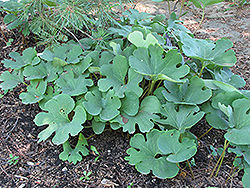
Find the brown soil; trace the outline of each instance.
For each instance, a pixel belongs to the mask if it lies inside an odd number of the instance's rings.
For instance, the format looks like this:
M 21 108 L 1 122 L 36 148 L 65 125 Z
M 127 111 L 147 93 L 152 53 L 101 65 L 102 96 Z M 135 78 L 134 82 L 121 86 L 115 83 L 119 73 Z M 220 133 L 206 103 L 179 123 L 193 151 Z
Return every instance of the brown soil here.
M 119 131 L 106 132 L 89 140 L 89 145 L 95 146 L 101 155 L 99 159 L 95 161 L 96 156 L 92 154 L 82 160 L 82 161 L 75 165 L 71 163 L 61 161 L 58 157 L 59 153 L 62 151 L 62 147 L 53 145 L 50 140 L 41 143 L 37 143 L 37 135 L 45 127 L 38 127 L 34 124 L 33 120 L 36 114 L 40 111 L 37 105 L 25 105 L 19 100 L 18 95 L 25 89 L 24 84 L 18 87 L 0 99 L 0 187 L 20 187 L 18 188 L 38 187 L 126 187 L 133 183 L 133 187 L 206 187 L 210 186 L 217 187 L 242 187 L 241 179 L 243 174 L 241 171 L 232 178 L 226 181 L 229 176 L 234 155 L 227 154 L 220 171 L 217 177 L 208 178 L 218 158 L 211 155 L 210 144 L 216 148 L 223 147 L 224 141 L 223 132 L 213 129 L 201 139 L 200 145 L 197 153 L 194 158 L 196 166 L 192 166 L 195 179 L 191 178 L 189 169 L 185 164 L 181 164 L 182 171 L 174 178 L 162 180 L 157 178 L 151 174 L 145 175 L 138 173 L 134 167 L 129 165 L 123 158 L 127 155 L 126 151 L 129 147 L 129 139 Z M 249 40 L 250 34 L 250 6 L 247 5 L 240 9 L 234 8 L 228 11 L 224 12 L 225 8 L 230 8 L 228 3 L 222 3 L 212 6 L 206 12 L 206 18 L 195 36 L 198 38 L 209 38 L 213 40 L 224 37 L 229 37 L 234 43 L 234 48 L 237 58 L 237 63 L 233 71 L 243 77 L 247 83 L 245 89 L 249 89 L 250 83 L 249 73 L 250 53 L 250 44 Z M 1 33 L 0 48 L 0 61 L 7 57 L 8 53 L 12 51 L 20 52 L 27 47 L 23 45 L 22 38 L 17 31 L 8 31 L 0 18 L 0 25 L 7 39 L 11 38 L 15 39 L 11 46 L 6 47 L 3 36 Z M 136 8 L 141 11 L 145 10 L 153 14 L 163 13 L 167 14 L 167 8 L 166 4 L 160 3 L 154 3 L 150 1 L 142 1 L 137 3 Z M 194 31 L 196 28 L 200 19 L 200 11 L 189 6 L 184 8 L 183 12 L 187 10 L 190 12 L 182 18 L 185 26 Z M 192 128 L 192 132 L 198 137 L 204 133 L 211 127 L 203 120 Z M 9 159 L 9 154 L 20 157 L 16 165 L 11 165 L 7 162 Z M 91 171 L 90 180 L 80 180 L 84 171 Z M 26 38 L 29 46 L 34 46 L 34 42 L 32 38 Z M 83 133 L 87 137 L 93 134 L 92 130 L 88 130 Z M 1 63 L 0 69 L 1 74 L 5 69 Z

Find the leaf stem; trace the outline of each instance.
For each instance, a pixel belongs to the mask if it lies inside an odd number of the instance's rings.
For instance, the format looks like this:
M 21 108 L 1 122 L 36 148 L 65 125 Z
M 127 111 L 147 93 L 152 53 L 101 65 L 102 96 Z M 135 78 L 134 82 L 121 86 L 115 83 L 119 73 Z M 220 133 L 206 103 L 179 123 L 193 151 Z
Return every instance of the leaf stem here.
M 4 37 L 4 38 L 7 44 L 8 41 L 5 35 L 4 34 L 3 30 L 2 30 L 0 26 L 0 31 Z
M 202 61 L 202 68 L 201 69 L 198 77 L 201 78 L 203 71 L 207 65 L 204 65 Z
M 153 79 L 150 85 L 150 88 L 147 94 L 148 97 L 152 92 L 154 88 L 156 81 L 153 81 Z
M 194 32 L 193 34 L 195 34 L 200 27 L 204 19 L 205 13 L 205 7 L 203 7 L 202 17 L 200 22 L 198 26 Z
M 93 137 L 97 135 L 96 133 L 92 135 L 85 139 L 88 140 Z M 104 129 L 102 133 L 106 131 L 109 131 L 111 129 Z
M 95 73 L 92 73 L 96 79 L 98 82 L 98 78 Z
M 198 140 L 199 140 L 205 135 L 213 129 L 213 127 L 211 127 L 211 128 L 199 137 Z
M 215 176 L 217 176 L 222 163 L 225 155 L 225 152 L 230 142 L 229 143 L 226 139 L 224 143 L 224 147 L 223 151 L 218 160 L 209 178 L 210 178 L 210 180 L 213 175 L 218 165 L 220 166 L 218 168 Z
M 22 82 L 27 86 L 29 86 L 26 82 Z
M 226 184 L 228 180 L 236 175 L 241 169 L 235 168 L 235 169 L 232 174 L 232 175 L 227 178 L 226 182 Z M 235 171 L 238 169 L 238 171 L 236 173 Z
M 178 163 L 176 163 L 177 167 L 182 171 L 189 175 L 191 177 L 193 176 L 189 174 L 191 173 L 189 173 L 185 170 L 180 167 Z
M 229 143 L 230 142 L 226 143 L 227 140 L 225 141 L 226 145 L 224 143 L 224 148 L 222 154 L 220 155 L 222 155 L 220 163 L 216 173 L 215 176 L 215 178 L 218 174 L 223 161 L 225 156 L 226 150 L 229 144 Z
M 157 86 L 156 88 L 157 90 L 160 86 L 163 80 L 161 80 Z
M 168 5 L 169 17 L 171 15 L 171 11 L 170 4 L 169 0 L 167 0 Z
M 181 0 L 181 5 L 179 14 L 178 19 L 180 19 L 182 11 L 184 4 L 184 0 Z
M 193 172 L 193 171 L 189 162 L 189 160 L 187 160 L 187 163 L 189 167 L 192 177 L 193 180 L 195 180 L 195 178 Z
M 92 126 L 84 126 L 84 128 L 92 128 Z

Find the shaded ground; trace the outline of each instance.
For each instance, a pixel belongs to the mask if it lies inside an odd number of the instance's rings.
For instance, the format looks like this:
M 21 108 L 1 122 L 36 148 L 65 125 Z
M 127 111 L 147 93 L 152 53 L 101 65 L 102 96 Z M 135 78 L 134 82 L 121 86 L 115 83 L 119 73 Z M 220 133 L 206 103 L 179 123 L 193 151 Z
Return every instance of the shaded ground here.
M 223 146 L 224 141 L 222 131 L 213 130 L 203 137 L 202 136 L 198 151 L 194 158 L 196 166 L 191 167 L 194 171 L 195 181 L 191 178 L 189 168 L 184 164 L 181 165 L 182 171 L 175 178 L 171 179 L 162 180 L 155 178 L 152 174 L 144 175 L 138 173 L 134 167 L 129 165 L 124 159 L 126 155 L 126 151 L 129 147 L 129 139 L 119 131 L 105 132 L 102 135 L 93 137 L 89 140 L 89 144 L 95 146 L 101 155 L 99 159 L 95 161 L 96 156 L 92 154 L 76 165 L 59 160 L 58 155 L 62 150 L 62 146 L 54 146 L 50 140 L 41 143 L 37 143 L 37 135 L 44 127 L 37 127 L 33 122 L 34 117 L 39 111 L 38 105 L 23 105 L 18 98 L 19 94 L 25 86 L 21 85 L 0 99 L 0 187 L 80 187 L 126 187 L 133 183 L 134 187 L 206 187 L 210 186 L 221 187 L 242 187 L 241 179 L 242 177 L 242 172 L 232 178 L 226 183 L 230 173 L 233 157 L 232 155 L 227 155 L 218 176 L 208 179 L 218 157 L 213 158 L 208 146 L 212 145 L 217 148 Z M 222 4 L 211 6 L 206 12 L 206 18 L 202 26 L 197 32 L 196 37 L 201 38 L 209 38 L 213 40 L 224 37 L 230 37 L 234 44 L 234 48 L 238 60 L 236 65 L 232 70 L 241 76 L 246 80 L 247 84 L 245 89 L 249 88 L 250 80 L 249 76 L 250 50 L 250 44 L 249 40 L 250 34 L 250 7 L 246 6 L 239 10 L 235 8 L 229 11 L 223 12 L 230 5 L 227 3 L 220 3 Z M 4 25 L 0 24 L 7 38 L 13 38 L 14 42 L 9 47 L 0 39 L 0 61 L 7 57 L 7 54 L 12 51 L 21 51 L 23 48 L 22 37 L 15 32 L 7 31 Z M 162 13 L 167 14 L 167 8 L 166 3 L 154 3 L 150 1 L 142 1 L 137 4 L 136 8 L 141 11 L 146 11 L 150 13 Z M 191 11 L 183 17 L 184 25 L 193 31 L 195 30 L 200 19 L 200 12 L 190 7 L 184 8 Z M 192 131 L 198 138 L 210 128 L 204 120 L 192 128 Z M 9 158 L 9 154 L 20 157 L 16 165 L 11 165 L 7 162 Z M 84 171 L 91 171 L 90 180 L 80 180 Z M 84 130 L 84 136 L 88 137 L 94 133 L 90 130 Z M 27 39 L 29 46 L 35 45 L 33 39 Z M 4 71 L 1 63 L 0 68 L 0 73 Z M 3 40 L 3 36 L 1 33 L 0 36 Z

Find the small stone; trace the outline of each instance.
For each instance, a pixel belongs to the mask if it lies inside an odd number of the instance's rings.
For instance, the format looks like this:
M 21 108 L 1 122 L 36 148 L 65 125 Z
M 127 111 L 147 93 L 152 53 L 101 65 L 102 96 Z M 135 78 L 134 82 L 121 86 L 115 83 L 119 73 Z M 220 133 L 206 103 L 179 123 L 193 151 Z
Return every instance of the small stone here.
M 34 166 L 34 163 L 30 161 L 27 161 L 27 165 L 32 166 Z
M 67 170 L 67 167 L 65 167 L 61 170 L 64 172 L 68 171 Z
M 25 186 L 25 184 L 21 184 L 18 188 L 24 188 Z
M 27 172 L 24 168 L 20 167 L 19 166 L 19 170 L 22 172 Z

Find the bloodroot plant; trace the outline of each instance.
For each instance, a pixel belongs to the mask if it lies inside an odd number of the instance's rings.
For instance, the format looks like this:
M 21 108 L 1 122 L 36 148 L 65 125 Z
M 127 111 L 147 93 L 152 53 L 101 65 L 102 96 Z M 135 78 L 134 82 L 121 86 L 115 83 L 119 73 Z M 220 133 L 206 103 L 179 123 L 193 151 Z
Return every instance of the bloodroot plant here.
M 8 55 L 12 58 L 3 60 L 5 67 L 13 69 L 12 73 L 6 70 L 0 77 L 1 82 L 0 87 L 4 90 L 9 90 L 16 87 L 18 83 L 25 83 L 27 90 L 19 95 L 24 104 L 38 103 L 42 111 L 36 115 L 34 121 L 37 126 L 48 125 L 38 136 L 40 142 L 52 137 L 52 142 L 57 145 L 63 144 L 63 152 L 59 155 L 60 159 L 75 163 L 82 160 L 82 156 L 90 154 L 87 140 L 84 136 L 85 130 L 90 123 L 95 134 L 102 134 L 107 126 L 114 130 L 120 129 L 124 132 L 134 134 L 130 141 L 130 147 L 127 151 L 128 155 L 125 159 L 139 171 L 144 174 L 152 173 L 159 178 L 172 178 L 178 174 L 180 167 L 179 163 L 189 160 L 197 153 L 197 137 L 188 130 L 193 127 L 204 117 L 210 126 L 216 129 L 226 130 L 225 143 L 219 162 L 223 160 L 227 147 L 231 145 L 229 151 L 236 153 L 237 157 L 234 162 L 236 168 L 245 170 L 243 185 L 248 186 L 250 166 L 249 153 L 250 117 L 249 113 L 250 105 L 250 91 L 238 90 L 246 84 L 240 76 L 232 74 L 230 69 L 236 62 L 235 53 L 231 50 L 232 42 L 226 39 L 221 39 L 215 42 L 202 39 L 195 39 L 189 30 L 178 24 L 174 12 L 168 20 L 162 15 L 154 16 L 134 10 L 127 10 L 122 16 L 108 31 L 110 37 L 105 38 L 100 41 L 90 38 L 84 38 L 79 40 L 84 49 L 79 44 L 72 41 L 68 43 L 45 49 L 42 54 L 38 54 L 35 48 L 27 48 L 21 55 L 13 51 Z M 71 146 L 69 141 L 73 137 L 78 137 L 77 145 Z

